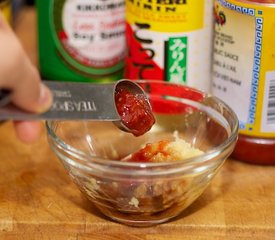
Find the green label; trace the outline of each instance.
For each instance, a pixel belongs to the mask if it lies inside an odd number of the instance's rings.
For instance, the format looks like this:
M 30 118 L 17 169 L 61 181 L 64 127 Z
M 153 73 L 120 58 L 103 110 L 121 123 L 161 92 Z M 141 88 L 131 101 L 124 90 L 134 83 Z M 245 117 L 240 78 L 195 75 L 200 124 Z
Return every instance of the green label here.
M 176 37 L 174 38 L 169 38 L 167 45 L 167 62 L 166 77 L 168 81 L 176 82 L 181 83 L 186 83 L 187 75 L 187 57 L 188 41 L 187 37 Z

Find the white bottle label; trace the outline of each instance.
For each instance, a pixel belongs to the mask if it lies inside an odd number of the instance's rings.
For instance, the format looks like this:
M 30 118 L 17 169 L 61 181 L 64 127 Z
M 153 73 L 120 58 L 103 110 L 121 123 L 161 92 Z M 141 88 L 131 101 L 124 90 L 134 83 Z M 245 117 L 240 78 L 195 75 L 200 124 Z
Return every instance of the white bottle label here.
M 215 0 L 215 30 L 214 45 L 213 76 L 212 93 L 226 102 L 236 113 L 238 117 L 240 125 L 240 133 L 251 136 L 260 137 L 275 137 L 275 131 L 275 99 L 274 94 L 275 82 L 274 78 L 275 62 L 274 58 L 275 54 L 274 26 L 275 26 L 275 4 L 272 8 L 267 4 L 259 4 L 239 1 L 237 0 Z
M 63 23 L 64 29 L 68 36 L 68 45 L 77 50 L 77 53 L 83 57 L 94 61 L 95 66 L 101 62 L 101 64 L 109 66 L 108 61 L 113 60 L 122 55 L 125 49 L 125 44 L 124 37 L 125 31 L 124 8 L 124 1 L 119 0 L 115 1 L 87 0 L 70 0 L 65 3 L 63 10 Z
M 90 74 L 106 74 L 114 72 L 122 68 L 124 59 L 126 52 L 125 29 L 125 4 L 124 0 L 65 0 L 52 0 L 53 11 L 54 15 L 53 28 L 55 32 L 55 38 L 57 47 L 64 61 L 65 61 L 75 69 Z
M 249 27 L 254 24 L 254 18 L 247 17 L 233 11 L 226 11 L 226 21 L 224 25 L 218 24 L 215 28 L 214 48 L 213 71 L 213 93 L 217 96 L 221 98 L 231 106 L 235 111 L 238 117 L 239 121 L 244 123 L 248 120 L 249 111 L 250 97 L 253 67 L 255 31 Z M 238 14 L 240 17 L 233 17 Z

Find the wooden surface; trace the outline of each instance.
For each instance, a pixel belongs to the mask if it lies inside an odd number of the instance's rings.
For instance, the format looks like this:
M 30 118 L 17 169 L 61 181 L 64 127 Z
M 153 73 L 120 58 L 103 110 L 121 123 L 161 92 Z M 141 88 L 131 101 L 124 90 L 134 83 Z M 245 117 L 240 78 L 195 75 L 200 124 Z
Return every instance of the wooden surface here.
M 275 239 L 275 167 L 268 167 L 249 165 L 228 159 L 221 171 L 202 196 L 177 218 L 167 223 L 147 228 L 132 228 L 110 221 L 100 214 L 80 193 L 66 174 L 61 164 L 49 148 L 44 131 L 39 141 L 32 145 L 25 145 L 16 140 L 11 121 L 0 125 L 0 239 L 24 239 L 28 240 L 37 239 L 41 240 L 48 239 L 76 239 L 80 240 L 91 239 L 155 240 L 212 239 Z M 33 62 L 37 64 L 36 49 L 35 24 L 35 13 L 33 9 L 27 9 L 17 18 L 16 31 Z

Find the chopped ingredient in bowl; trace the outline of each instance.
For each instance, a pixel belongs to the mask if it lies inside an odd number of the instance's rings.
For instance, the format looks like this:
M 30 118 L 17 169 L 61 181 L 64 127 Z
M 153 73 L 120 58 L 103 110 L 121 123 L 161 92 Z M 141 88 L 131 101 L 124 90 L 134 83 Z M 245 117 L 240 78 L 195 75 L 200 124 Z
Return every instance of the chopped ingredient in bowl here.
M 182 139 L 179 138 L 177 132 L 174 133 L 175 139 L 174 141 L 163 140 L 158 142 L 152 143 L 147 143 L 143 148 L 127 157 L 122 161 L 133 162 L 155 162 L 176 161 L 183 160 L 188 158 L 197 156 L 203 154 L 203 152 L 197 148 L 191 146 L 191 144 Z
M 113 178 L 95 176 L 82 179 L 81 183 L 86 194 L 96 205 L 101 211 L 110 213 L 109 215 L 118 217 L 127 214 L 131 219 L 135 221 L 147 219 L 148 220 L 153 219 L 158 215 L 168 216 L 172 212 L 177 212 L 185 206 L 188 206 L 201 192 L 194 189 L 194 185 L 197 186 L 196 174 L 181 174 L 180 176 L 176 176 L 165 177 L 153 175 L 144 181 L 133 177 L 123 177 Z M 178 161 L 203 154 L 202 151 L 194 147 L 183 139 L 179 138 L 177 130 L 174 133 L 174 141 L 163 140 L 158 142 L 145 144 L 145 147 L 121 160 L 121 161 L 150 162 Z M 100 198 L 100 202 L 95 200 Z M 80 175 L 76 173 L 73 175 Z

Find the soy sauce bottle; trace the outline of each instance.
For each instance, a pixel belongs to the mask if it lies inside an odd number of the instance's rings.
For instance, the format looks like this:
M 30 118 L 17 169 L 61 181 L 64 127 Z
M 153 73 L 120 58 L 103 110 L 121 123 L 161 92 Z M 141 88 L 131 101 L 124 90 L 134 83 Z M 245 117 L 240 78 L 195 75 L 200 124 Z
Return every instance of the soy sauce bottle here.
M 124 57 L 126 52 L 125 35 L 124 11 L 125 5 L 124 0 L 109 0 L 105 1 L 99 0 L 77 0 L 73 1 L 65 0 L 36 0 L 38 20 L 38 27 L 39 65 L 41 74 L 44 79 L 54 80 L 79 81 L 99 83 L 115 81 L 123 77 Z

